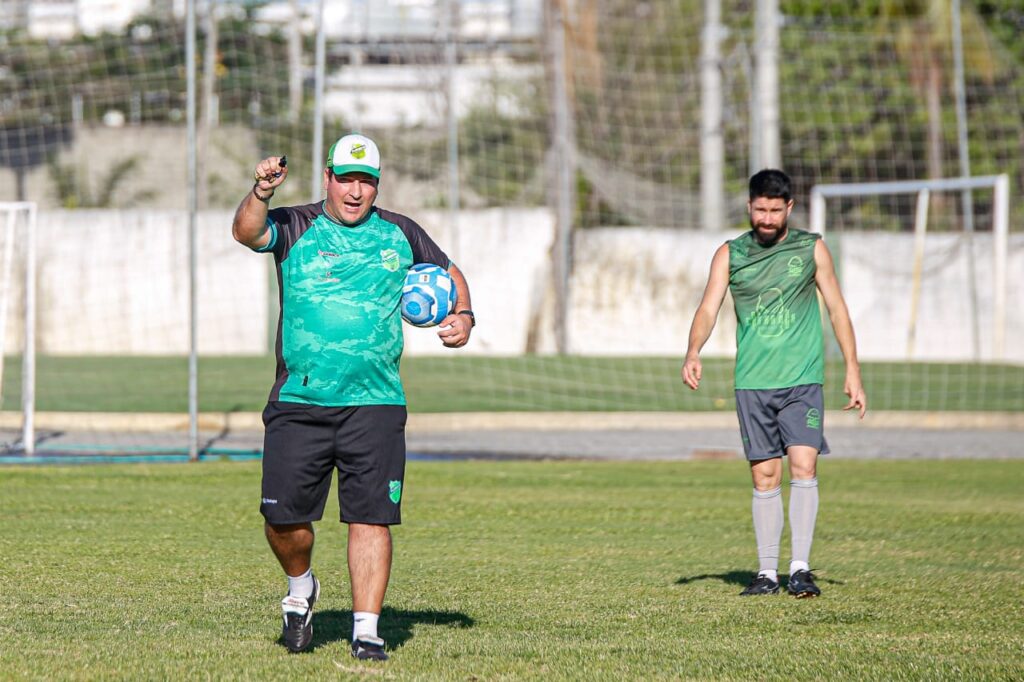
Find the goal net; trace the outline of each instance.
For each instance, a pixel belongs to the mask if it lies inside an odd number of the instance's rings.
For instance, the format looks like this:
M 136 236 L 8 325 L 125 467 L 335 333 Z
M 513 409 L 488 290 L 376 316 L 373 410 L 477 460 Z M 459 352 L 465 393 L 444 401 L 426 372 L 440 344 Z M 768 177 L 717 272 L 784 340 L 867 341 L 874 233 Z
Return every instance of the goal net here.
M 667 424 L 689 419 L 734 425 L 732 381 L 735 325 L 728 301 L 705 351 L 705 380 L 698 393 L 684 388 L 678 373 L 714 249 L 747 229 L 746 179 L 769 162 L 760 145 L 771 117 L 757 105 L 772 79 L 762 75 L 763 33 L 749 2 L 723 1 L 716 21 L 705 2 L 469 0 L 196 1 L 195 135 L 197 244 L 190 254 L 186 2 L 7 1 L 0 17 L 0 201 L 37 204 L 35 417 L 37 451 L 179 454 L 188 447 L 191 332 L 196 332 L 200 445 L 208 455 L 257 452 L 261 413 L 274 376 L 278 294 L 271 259 L 248 252 L 229 236 L 233 210 L 251 188 L 253 165 L 269 155 L 288 155 L 289 178 L 272 199 L 275 207 L 319 200 L 326 147 L 355 129 L 378 142 L 384 163 L 378 206 L 406 214 L 424 227 L 469 278 L 478 325 L 466 349 L 442 349 L 433 330 L 406 328 L 403 368 L 411 413 L 475 413 L 477 419 L 531 417 L 524 429 L 542 430 L 546 412 L 606 425 L 627 423 L 630 414 Z M 882 196 L 824 196 L 828 243 L 834 248 L 855 319 L 872 409 L 1024 412 L 1020 312 L 1010 304 L 1022 294 L 1021 227 L 1024 223 L 1024 51 L 1017 14 L 1004 3 L 963 3 L 963 79 L 957 72 L 944 3 L 857 3 L 825 1 L 779 3 L 777 128 L 782 165 L 797 190 L 793 226 L 807 228 L 811 186 L 959 176 L 962 151 L 977 176 L 1007 173 L 1010 186 L 1005 260 L 995 261 L 994 188 L 972 186 L 969 212 L 957 187 Z M 4 296 L 3 407 L 8 451 L 21 450 L 27 213 L 11 207 L 10 268 Z M 841 364 L 831 346 L 827 408 L 843 405 Z M 705 226 L 704 178 L 718 180 L 721 220 Z M 706 135 L 721 136 L 723 151 L 712 171 L 701 157 Z M 996 311 L 998 261 L 1006 272 L 1006 315 Z M 962 83 L 966 146 L 957 133 L 956 83 Z M 924 221 L 923 242 L 915 238 L 915 216 Z
M 1008 310 L 1008 271 L 1022 266 L 1022 242 L 1009 234 L 1009 177 L 1002 175 L 971 178 L 815 185 L 811 190 L 810 229 L 822 234 L 830 247 L 858 337 L 859 354 L 877 363 L 879 371 L 872 372 L 872 393 L 897 409 L 900 404 L 946 410 L 973 409 L 982 404 L 993 410 L 1014 410 L 1018 387 L 993 379 L 999 376 L 1011 377 L 1024 362 L 1024 348 L 1006 341 L 1022 331 L 1020 316 Z M 842 385 L 841 365 L 837 365 L 830 383 Z M 833 358 L 839 354 L 834 341 L 827 345 Z M 964 207 L 973 207 L 974 214 L 965 216 Z

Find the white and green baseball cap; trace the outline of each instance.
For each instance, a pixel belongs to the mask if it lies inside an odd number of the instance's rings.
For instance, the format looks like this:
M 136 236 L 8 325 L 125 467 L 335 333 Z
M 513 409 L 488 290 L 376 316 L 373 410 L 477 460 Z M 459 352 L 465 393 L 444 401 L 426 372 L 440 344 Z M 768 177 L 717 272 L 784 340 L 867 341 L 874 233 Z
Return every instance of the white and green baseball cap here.
M 336 175 L 353 172 L 359 172 L 366 173 L 376 178 L 380 178 L 380 154 L 377 146 L 371 139 L 359 134 L 348 134 L 337 140 L 331 147 L 328 154 L 327 165 Z

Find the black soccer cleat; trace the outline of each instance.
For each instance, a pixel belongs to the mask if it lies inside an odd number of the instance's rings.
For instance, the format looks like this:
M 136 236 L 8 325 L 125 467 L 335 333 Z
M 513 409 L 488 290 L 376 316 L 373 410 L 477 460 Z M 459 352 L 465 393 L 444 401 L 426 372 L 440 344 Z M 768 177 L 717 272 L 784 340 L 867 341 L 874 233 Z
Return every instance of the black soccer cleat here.
M 308 648 L 312 641 L 313 630 L 312 625 L 314 606 L 318 598 L 320 590 L 320 585 L 317 579 L 313 575 L 314 589 L 312 595 L 306 598 L 288 595 L 281 602 L 284 622 L 283 626 L 282 637 L 286 646 L 290 652 L 295 653 L 301 652 Z
M 816 585 L 814 581 L 815 577 L 810 570 L 798 570 L 789 577 L 787 588 L 788 593 L 798 598 L 816 597 L 820 595 L 820 590 Z
M 744 590 L 740 594 L 740 596 L 765 595 L 777 594 L 780 589 L 779 583 L 762 574 L 758 574 Z
M 385 640 L 378 638 L 364 635 L 352 641 L 351 650 L 351 654 L 355 659 L 363 660 L 386 661 L 388 657 L 384 649 Z

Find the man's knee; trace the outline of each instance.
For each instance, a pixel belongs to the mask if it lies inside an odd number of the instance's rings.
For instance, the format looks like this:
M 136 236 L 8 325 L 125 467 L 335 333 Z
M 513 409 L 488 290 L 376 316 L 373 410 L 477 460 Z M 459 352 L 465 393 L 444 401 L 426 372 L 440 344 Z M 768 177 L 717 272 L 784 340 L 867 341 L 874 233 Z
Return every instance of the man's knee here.
M 802 480 L 811 479 L 816 477 L 816 467 L 818 451 L 809 447 L 800 446 L 798 447 L 791 447 L 787 453 L 789 461 L 789 469 L 791 479 Z
M 296 534 L 301 534 L 305 532 L 313 533 L 313 528 L 311 523 L 286 524 L 273 524 L 265 521 L 265 533 L 269 536 L 286 536 Z
M 781 483 L 781 477 L 782 471 L 781 462 L 781 458 L 771 458 L 771 459 L 755 461 L 750 464 L 753 485 L 755 489 L 761 492 L 769 491 L 778 488 Z
M 390 526 L 377 524 L 349 523 L 349 535 L 350 541 L 371 543 L 390 541 L 391 535 L 390 530 Z

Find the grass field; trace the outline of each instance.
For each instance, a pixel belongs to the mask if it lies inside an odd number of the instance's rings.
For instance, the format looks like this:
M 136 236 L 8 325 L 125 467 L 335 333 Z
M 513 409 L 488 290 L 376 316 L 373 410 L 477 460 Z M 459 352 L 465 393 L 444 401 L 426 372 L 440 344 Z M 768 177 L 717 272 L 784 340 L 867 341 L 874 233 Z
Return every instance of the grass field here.
M 445 357 L 407 357 L 401 366 L 412 412 L 510 411 L 704 411 L 733 409 L 732 362 L 713 358 L 705 361 L 704 386 L 694 394 L 679 379 L 681 358 L 606 358 L 571 356 L 478 357 L 454 353 Z M 188 359 L 180 357 L 42 357 L 38 359 L 36 409 L 44 411 L 187 412 Z M 1024 367 L 992 364 L 864 363 L 863 377 L 872 410 L 929 410 L 1024 411 Z M 274 359 L 268 357 L 201 357 L 199 363 L 200 410 L 206 412 L 261 411 L 274 376 Z M 21 375 L 19 358 L 8 358 L 4 366 L 3 410 L 19 409 Z M 826 408 L 835 410 L 844 404 L 842 363 L 831 363 L 826 374 Z
M 410 462 L 403 525 L 395 530 L 396 566 L 380 628 L 393 658 L 383 666 L 353 661 L 347 654 L 350 620 L 343 537 L 333 501 L 319 530 L 315 568 L 324 585 L 311 653 L 290 656 L 277 641 L 284 580 L 262 537 L 258 505 L 259 464 L 126 465 L 0 469 L 0 510 L 6 526 L 0 537 L 0 677 L 6 679 L 448 679 L 638 680 L 643 679 L 1024 679 L 1024 512 L 1023 461 L 836 461 L 822 462 L 822 503 L 813 559 L 824 595 L 816 600 L 737 597 L 755 563 L 746 468 L 736 462 L 640 463 L 608 462 Z

